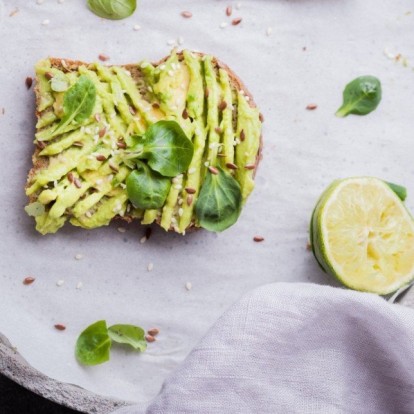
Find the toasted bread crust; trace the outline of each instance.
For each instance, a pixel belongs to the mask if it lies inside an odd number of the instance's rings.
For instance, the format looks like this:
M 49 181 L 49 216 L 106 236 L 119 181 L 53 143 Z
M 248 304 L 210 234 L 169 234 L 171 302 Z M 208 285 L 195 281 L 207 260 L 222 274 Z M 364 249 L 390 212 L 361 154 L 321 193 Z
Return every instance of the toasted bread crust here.
M 257 106 L 252 95 L 245 86 L 241 79 L 235 73 L 232 69 L 214 56 L 213 61 L 216 68 L 224 69 L 228 74 L 232 85 L 236 90 L 245 92 L 244 95 L 249 97 L 249 104 L 252 108 L 256 108 Z M 77 60 L 65 59 L 50 57 L 51 66 L 64 72 L 75 71 L 81 66 L 87 66 L 90 64 Z M 42 149 L 37 146 L 32 156 L 33 167 L 29 170 L 26 189 L 38 171 L 48 167 L 48 158 L 38 156 Z M 130 72 L 133 79 L 136 80 L 141 77 L 141 72 L 137 64 L 126 64 L 124 65 L 115 65 L 124 68 Z M 262 158 L 263 139 L 261 134 L 260 139 L 259 149 L 256 157 L 255 168 L 253 172 L 253 178 L 255 177 L 258 166 Z M 36 84 L 34 89 L 36 98 L 36 117 L 39 118 L 40 114 L 37 110 L 40 103 L 40 94 L 37 79 Z M 120 219 L 129 223 L 135 219 L 131 216 L 127 214 L 123 216 L 117 215 L 112 220 L 118 220 Z M 170 54 L 152 65 L 156 67 L 167 61 Z M 200 229 L 192 221 L 185 231 Z M 36 201 L 37 196 L 33 194 L 29 198 L 30 203 Z M 191 52 L 201 57 L 206 55 L 200 52 Z M 183 59 L 183 52 L 178 52 L 179 59 Z M 158 218 L 155 222 L 160 225 L 160 221 Z M 171 226 L 170 230 L 174 230 Z

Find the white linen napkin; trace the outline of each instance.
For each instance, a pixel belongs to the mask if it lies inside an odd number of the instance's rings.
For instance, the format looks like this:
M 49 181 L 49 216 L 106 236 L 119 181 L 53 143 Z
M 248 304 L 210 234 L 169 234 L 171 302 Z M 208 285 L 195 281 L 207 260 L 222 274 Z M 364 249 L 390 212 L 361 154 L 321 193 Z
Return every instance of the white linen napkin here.
M 223 315 L 181 365 L 165 382 L 160 393 L 147 408 L 132 406 L 118 410 L 115 414 L 208 413 L 362 413 L 367 414 L 414 413 L 414 310 L 398 305 L 392 305 L 376 295 L 317 285 L 279 283 L 260 287 L 244 297 Z

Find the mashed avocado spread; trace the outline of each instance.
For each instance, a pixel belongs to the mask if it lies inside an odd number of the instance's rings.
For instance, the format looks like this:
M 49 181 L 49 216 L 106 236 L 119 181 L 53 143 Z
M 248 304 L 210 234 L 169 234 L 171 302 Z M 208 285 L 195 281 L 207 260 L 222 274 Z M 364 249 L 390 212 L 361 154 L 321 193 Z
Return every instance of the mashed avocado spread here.
M 38 149 L 34 159 L 35 165 L 29 177 L 26 193 L 31 200 L 26 209 L 28 214 L 35 217 L 37 230 L 42 234 L 55 233 L 68 220 L 74 225 L 89 229 L 107 225 L 116 216 L 140 219 L 144 225 L 156 221 L 165 229 L 184 234 L 189 226 L 200 226 L 219 232 L 237 220 L 239 211 L 254 187 L 253 176 L 260 144 L 261 124 L 259 110 L 251 106 L 244 91 L 236 89 L 227 70 L 219 66 L 213 57 L 185 51 L 178 53 L 174 51 L 164 62 L 155 67 L 147 61 L 126 67 L 95 64 L 67 65 L 64 60 L 58 69 L 48 58 L 36 64 L 38 121 L 35 143 Z M 144 137 L 149 128 L 160 121 L 175 121 L 192 143 L 193 153 L 187 169 L 174 177 L 169 177 L 168 191 L 161 207 L 143 210 L 133 204 L 128 196 L 127 180 L 134 168 L 126 155 L 137 137 Z

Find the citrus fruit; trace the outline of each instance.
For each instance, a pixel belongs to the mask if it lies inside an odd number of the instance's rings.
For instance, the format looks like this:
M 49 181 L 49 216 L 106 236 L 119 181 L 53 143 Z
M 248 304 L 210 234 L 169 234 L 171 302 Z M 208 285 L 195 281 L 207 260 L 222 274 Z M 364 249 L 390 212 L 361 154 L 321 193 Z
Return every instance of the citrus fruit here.
M 354 177 L 334 181 L 320 197 L 313 212 L 310 227 L 310 238 L 313 254 L 324 271 L 334 276 L 346 286 L 356 290 L 371 292 L 383 295 L 391 293 L 410 282 L 414 277 L 414 221 L 401 200 L 405 196 L 403 187 L 393 185 L 372 177 Z

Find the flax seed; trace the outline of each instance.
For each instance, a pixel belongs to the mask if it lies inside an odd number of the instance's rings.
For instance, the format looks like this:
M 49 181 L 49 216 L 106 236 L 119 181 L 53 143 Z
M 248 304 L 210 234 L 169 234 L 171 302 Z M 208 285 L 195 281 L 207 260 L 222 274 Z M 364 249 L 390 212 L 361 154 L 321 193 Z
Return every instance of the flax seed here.
M 26 88 L 29 90 L 31 87 L 33 83 L 33 78 L 31 77 L 27 77 L 25 81 Z
M 307 111 L 308 110 L 313 110 L 317 109 L 317 104 L 313 103 L 309 104 L 306 106 Z
M 104 155 L 100 154 L 98 154 L 95 158 L 97 159 L 95 160 L 101 161 L 105 161 L 107 159 Z
M 188 195 L 186 201 L 188 206 L 192 206 L 191 205 L 193 201 L 193 195 L 189 194 L 191 195 Z
M 30 276 L 26 277 L 23 281 L 24 286 L 25 285 L 29 285 L 33 283 L 35 280 L 35 278 Z
M 104 135 L 105 137 L 106 132 L 106 128 L 105 127 L 101 129 L 100 129 L 98 134 L 101 139 Z
M 245 169 L 250 170 L 256 169 L 255 168 L 255 164 L 247 164 L 246 166 L 245 164 Z
M 51 80 L 54 76 L 51 72 L 47 72 L 46 71 L 45 76 L 47 80 Z
M 219 104 L 218 109 L 222 111 L 226 109 L 227 107 L 227 102 L 225 101 L 223 101 Z
M 145 334 L 145 338 L 147 342 L 151 343 L 156 341 L 156 338 L 152 336 L 147 334 L 146 336 Z
M 196 189 L 195 189 L 191 187 L 186 187 L 185 189 L 188 194 L 194 194 L 196 193 Z
M 208 168 L 211 173 L 217 175 L 219 171 L 218 170 L 218 169 L 213 166 L 209 166 Z
M 264 237 L 260 236 L 254 236 L 253 240 L 256 242 L 260 242 L 264 241 Z
M 98 59 L 104 62 L 109 60 L 110 58 L 110 57 L 104 54 L 99 54 L 98 58 L 100 58 Z
M 66 326 L 62 324 L 56 324 L 54 325 L 55 329 L 56 329 L 60 331 L 62 331 L 66 329 Z
M 181 16 L 185 18 L 191 18 L 193 16 L 191 12 L 187 11 L 183 11 L 182 13 L 181 11 Z
M 67 175 L 67 177 L 70 183 L 74 183 L 74 180 L 75 178 L 72 172 L 69 172 Z
M 147 333 L 149 335 L 154 337 L 158 335 L 159 333 L 159 329 L 157 328 L 152 328 L 148 330 Z
M 235 26 L 240 24 L 242 20 L 242 18 L 238 17 L 240 18 L 236 18 L 232 20 L 232 25 L 234 25 Z
M 227 16 L 231 16 L 232 12 L 232 6 L 228 6 L 226 9 L 226 14 Z
M 226 167 L 230 169 L 234 170 L 238 169 L 237 165 L 233 163 L 229 163 L 231 162 L 227 163 L 226 162 Z
M 245 139 L 245 133 L 243 129 L 242 129 L 240 133 L 240 140 L 243 142 Z

